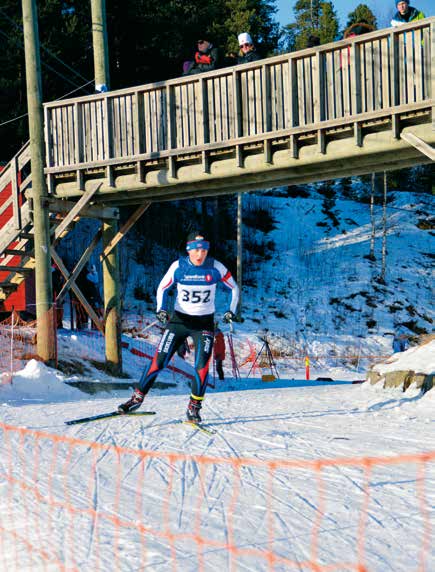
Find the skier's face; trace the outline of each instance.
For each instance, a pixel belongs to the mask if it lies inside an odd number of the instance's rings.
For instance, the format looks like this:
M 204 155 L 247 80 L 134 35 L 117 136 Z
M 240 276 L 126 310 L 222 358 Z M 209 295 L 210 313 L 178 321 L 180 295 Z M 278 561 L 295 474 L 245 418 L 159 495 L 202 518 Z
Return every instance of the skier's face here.
M 188 251 L 189 258 L 193 265 L 197 266 L 201 266 L 205 260 L 208 254 L 208 250 L 204 249 L 193 249 Z

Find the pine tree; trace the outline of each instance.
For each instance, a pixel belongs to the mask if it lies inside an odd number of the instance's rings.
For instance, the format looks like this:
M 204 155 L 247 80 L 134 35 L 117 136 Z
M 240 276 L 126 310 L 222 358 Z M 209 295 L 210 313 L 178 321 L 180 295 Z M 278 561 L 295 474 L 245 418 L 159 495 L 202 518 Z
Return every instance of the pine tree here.
M 219 44 L 225 52 L 234 51 L 238 51 L 239 47 L 237 37 L 242 32 L 248 32 L 252 37 L 260 54 L 265 57 L 275 52 L 277 48 L 280 34 L 279 26 L 275 19 L 276 8 L 275 5 L 275 0 L 224 0 L 224 17 L 221 19 L 216 19 L 211 28 L 215 34 L 215 38 L 219 40 Z
M 372 26 L 376 29 L 377 27 L 377 22 L 376 17 L 373 13 L 371 9 L 365 4 L 359 4 L 353 11 L 348 14 L 348 20 L 346 25 L 346 29 L 353 24 L 363 22 Z
M 337 38 L 339 27 L 338 19 L 336 11 L 334 9 L 332 2 L 321 2 L 321 8 L 319 18 L 319 24 L 318 35 L 320 39 L 321 44 L 332 42 Z
M 296 18 L 295 22 L 288 25 L 285 29 L 286 38 L 288 46 L 297 50 L 305 48 L 309 45 L 309 40 L 310 36 L 317 36 L 322 44 L 334 41 L 336 39 L 339 27 L 337 15 L 332 2 L 322 2 L 319 0 L 298 0 L 295 5 L 294 10 Z

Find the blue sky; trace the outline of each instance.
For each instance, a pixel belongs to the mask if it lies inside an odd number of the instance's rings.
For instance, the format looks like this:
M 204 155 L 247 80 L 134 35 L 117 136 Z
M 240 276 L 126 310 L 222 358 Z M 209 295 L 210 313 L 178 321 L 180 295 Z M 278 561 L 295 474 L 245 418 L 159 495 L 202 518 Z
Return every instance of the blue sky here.
M 364 3 L 370 7 L 377 17 L 379 26 L 383 27 L 387 26 L 395 10 L 395 5 L 394 1 L 380 2 L 376 2 L 372 0 L 332 0 L 335 8 L 339 15 L 341 27 L 344 27 L 349 13 L 354 10 L 357 5 Z M 277 0 L 276 5 L 278 9 L 277 18 L 281 25 L 285 25 L 294 20 L 293 7 L 297 0 Z M 434 14 L 433 4 L 431 0 L 415 0 L 410 4 L 424 12 L 427 17 Z

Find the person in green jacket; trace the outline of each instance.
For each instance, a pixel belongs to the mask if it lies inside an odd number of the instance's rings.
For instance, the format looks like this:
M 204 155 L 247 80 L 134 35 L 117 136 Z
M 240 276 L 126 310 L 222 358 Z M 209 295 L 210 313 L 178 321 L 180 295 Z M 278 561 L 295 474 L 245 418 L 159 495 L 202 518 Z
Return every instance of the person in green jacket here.
M 424 13 L 420 11 L 416 8 L 409 5 L 409 0 L 398 0 L 396 3 L 397 11 L 392 20 L 391 21 L 391 26 L 395 27 L 404 24 L 419 20 L 426 18 L 425 17 Z

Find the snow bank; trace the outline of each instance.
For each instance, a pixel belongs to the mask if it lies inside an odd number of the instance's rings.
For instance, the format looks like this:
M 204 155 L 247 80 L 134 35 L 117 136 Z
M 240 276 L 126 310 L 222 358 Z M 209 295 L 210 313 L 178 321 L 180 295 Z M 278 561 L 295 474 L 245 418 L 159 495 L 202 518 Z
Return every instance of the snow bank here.
M 83 399 L 83 393 L 77 389 L 69 386 L 64 381 L 63 375 L 55 370 L 36 360 L 32 359 L 27 364 L 25 368 L 14 375 L 11 384 L 0 385 L 0 400 L 37 400 L 46 402 L 63 401 L 70 399 Z
M 373 370 L 381 375 L 391 372 L 398 371 L 413 371 L 417 373 L 430 374 L 434 373 L 435 369 L 435 340 L 432 340 L 425 345 L 413 347 L 404 352 L 395 354 L 385 362 L 377 365 L 373 367 Z

